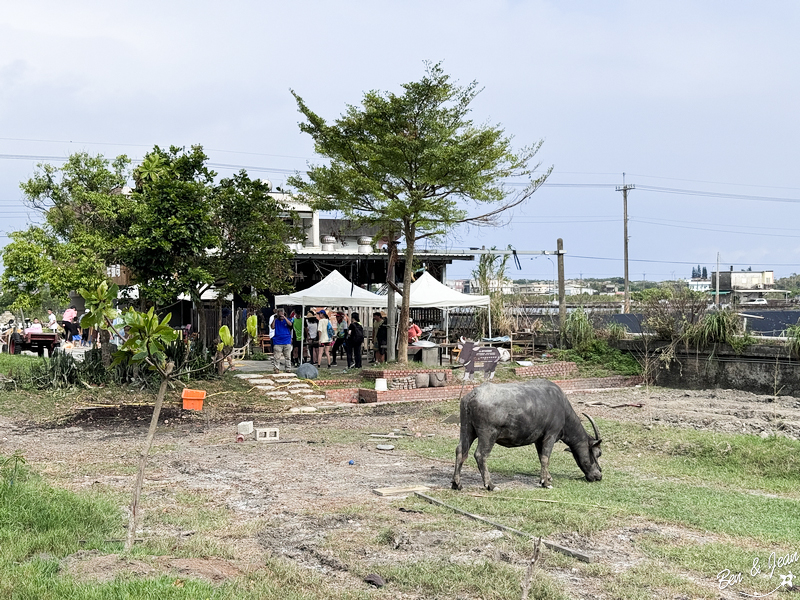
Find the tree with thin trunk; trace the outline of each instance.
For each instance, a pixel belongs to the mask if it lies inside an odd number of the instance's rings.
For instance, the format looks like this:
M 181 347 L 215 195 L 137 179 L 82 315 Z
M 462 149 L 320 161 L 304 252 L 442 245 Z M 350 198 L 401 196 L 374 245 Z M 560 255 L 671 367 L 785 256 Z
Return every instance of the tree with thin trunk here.
M 427 63 L 426 75 L 419 81 L 403 84 L 403 93 L 371 91 L 365 94 L 361 106 L 349 106 L 344 115 L 330 124 L 311 110 L 302 98 L 293 91 L 300 113 L 306 118 L 299 128 L 313 137 L 317 154 L 327 159 L 327 164 L 309 168 L 306 178 L 298 175 L 289 179 L 299 196 L 317 210 L 338 211 L 360 224 L 376 225 L 385 233 L 398 229 L 405 242 L 402 301 L 398 332 L 400 361 L 407 361 L 407 337 L 404 329 L 409 319 L 409 300 L 416 243 L 424 239 L 443 238 L 460 224 L 499 225 L 506 211 L 526 201 L 546 179 L 552 168 L 535 178 L 538 165 L 529 166 L 543 142 L 538 142 L 517 152 L 512 151 L 511 140 L 500 126 L 477 125 L 470 118 L 470 105 L 480 91 L 476 82 L 461 87 L 452 81 L 439 64 Z M 525 179 L 521 188 L 510 186 L 515 180 Z M 485 211 L 470 212 L 482 206 L 489 208 Z
M 144 364 L 159 374 L 161 380 L 154 407 L 146 440 L 140 456 L 138 471 L 130 509 L 128 530 L 124 549 L 128 551 L 132 548 L 135 538 L 135 534 L 140 515 L 140 500 L 147 460 L 151 449 L 168 383 L 182 370 L 176 368 L 173 362 L 167 360 L 166 347 L 178 337 L 178 333 L 169 326 L 170 313 L 161 321 L 152 308 L 146 313 L 141 313 L 132 309 L 122 314 L 124 326 L 128 328 L 127 338 L 115 356 L 114 364 L 120 364 L 127 360 L 134 364 Z

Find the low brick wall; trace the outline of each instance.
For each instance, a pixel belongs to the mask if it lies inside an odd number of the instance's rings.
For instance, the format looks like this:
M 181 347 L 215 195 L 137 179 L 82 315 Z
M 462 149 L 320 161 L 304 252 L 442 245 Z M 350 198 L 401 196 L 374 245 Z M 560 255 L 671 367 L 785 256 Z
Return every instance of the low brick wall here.
M 358 389 L 357 403 L 407 402 L 432 401 L 457 399 L 461 390 L 461 386 L 448 386 L 437 388 L 424 388 L 405 390 L 397 390 L 379 391 L 372 389 Z M 476 386 L 475 384 L 463 386 L 463 393 L 465 394 Z
M 356 388 L 341 388 L 339 389 L 333 389 L 325 390 L 325 399 L 329 402 L 352 403 L 358 403 L 360 389 Z
M 613 377 L 576 379 L 566 380 L 555 380 L 554 382 L 565 391 L 591 390 L 594 389 L 609 389 L 631 387 L 643 383 L 643 378 L 640 376 L 611 376 Z
M 382 391 L 362 388 L 358 389 L 333 389 L 325 391 L 326 401 L 349 403 L 417 402 L 457 399 L 461 393 L 465 394 L 483 382 L 463 385 L 463 393 L 460 385 L 454 385 L 437 388 L 403 389 Z M 638 376 L 632 377 L 618 376 L 614 377 L 560 380 L 553 381 L 566 392 L 574 391 L 631 387 L 642 383 L 642 378 Z
M 406 369 L 363 369 L 360 376 L 364 379 L 371 379 L 384 378 L 390 381 L 395 378 L 402 378 L 418 374 L 419 373 L 444 372 L 448 383 L 452 378 L 452 371 L 449 369 L 423 368 L 415 368 L 411 367 Z
M 526 377 L 543 378 L 560 377 L 568 377 L 577 373 L 578 369 L 575 362 L 560 361 L 544 364 L 527 366 L 514 368 L 514 372 L 517 376 Z

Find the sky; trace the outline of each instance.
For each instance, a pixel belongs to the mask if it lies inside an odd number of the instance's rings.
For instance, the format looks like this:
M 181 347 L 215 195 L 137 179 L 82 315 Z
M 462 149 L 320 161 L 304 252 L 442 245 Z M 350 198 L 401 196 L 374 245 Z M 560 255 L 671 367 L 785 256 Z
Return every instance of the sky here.
M 603 278 L 623 276 L 623 196 L 615 188 L 625 182 L 636 186 L 628 195 L 630 279 L 655 281 L 691 277 L 692 265 L 726 269 L 774 270 L 777 278 L 800 272 L 800 76 L 800 4 L 789 1 L 600 2 L 496 1 L 315 2 L 227 1 L 53 2 L 9 2 L 0 13 L 0 247 L 9 242 L 8 234 L 42 218 L 25 206 L 19 184 L 33 175 L 38 162 L 54 162 L 77 151 L 139 158 L 154 145 L 203 146 L 221 177 L 243 169 L 280 187 L 289 175 L 319 161 L 310 138 L 298 130 L 299 114 L 290 90 L 295 90 L 316 113 L 332 121 L 371 90 L 401 91 L 400 84 L 422 78 L 426 61 L 442 62 L 444 70 L 463 85 L 476 80 L 483 90 L 473 103 L 471 116 L 476 122 L 502 126 L 517 148 L 543 140 L 537 159 L 554 171 L 546 183 L 498 229 L 459 229 L 440 245 L 452 249 L 511 246 L 520 251 L 555 250 L 557 237 L 564 239 L 566 278 Z M 553 279 L 554 259 L 524 256 L 507 274 L 514 279 Z M 458 261 L 448 268 L 448 278 L 468 277 L 476 263 Z

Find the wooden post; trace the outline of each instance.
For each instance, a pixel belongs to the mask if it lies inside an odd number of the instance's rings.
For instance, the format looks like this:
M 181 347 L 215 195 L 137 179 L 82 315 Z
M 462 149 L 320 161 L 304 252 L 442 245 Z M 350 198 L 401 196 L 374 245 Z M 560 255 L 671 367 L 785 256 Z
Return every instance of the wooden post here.
M 560 327 L 563 327 L 566 321 L 567 312 L 566 309 L 565 286 L 564 256 L 563 247 L 563 239 L 559 238 L 557 240 L 558 279 L 559 307 L 559 313 Z

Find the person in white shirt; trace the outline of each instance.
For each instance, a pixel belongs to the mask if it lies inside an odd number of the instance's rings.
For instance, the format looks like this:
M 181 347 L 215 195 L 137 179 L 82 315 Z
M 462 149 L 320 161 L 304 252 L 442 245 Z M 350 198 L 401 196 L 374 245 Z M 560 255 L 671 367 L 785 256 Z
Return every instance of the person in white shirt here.
M 48 321 L 47 326 L 52 332 L 56 332 L 58 329 L 57 317 L 51 309 L 47 309 L 48 317 Z

